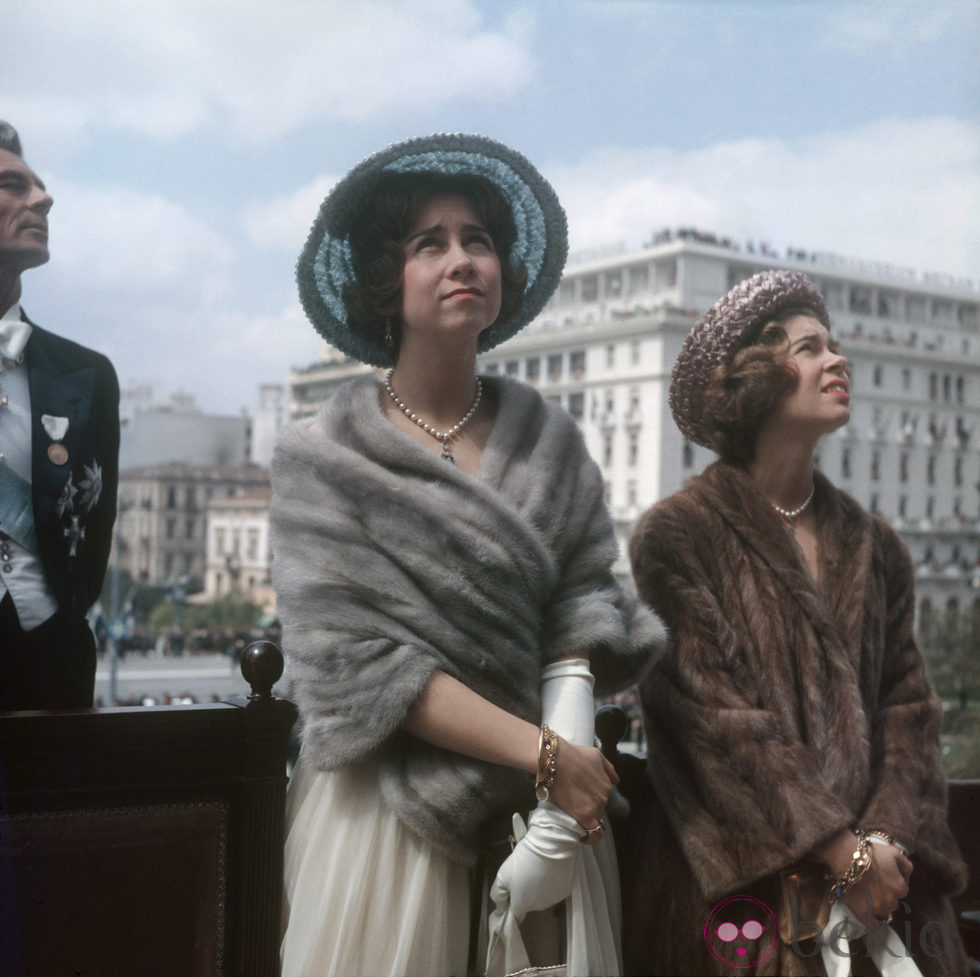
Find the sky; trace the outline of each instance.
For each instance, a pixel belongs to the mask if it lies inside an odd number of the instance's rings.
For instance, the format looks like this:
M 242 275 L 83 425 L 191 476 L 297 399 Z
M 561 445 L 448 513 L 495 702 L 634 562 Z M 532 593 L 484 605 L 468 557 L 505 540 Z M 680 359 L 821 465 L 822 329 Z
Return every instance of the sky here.
M 287 384 L 289 371 L 317 361 L 321 344 L 297 302 L 294 265 L 323 195 L 359 160 L 393 142 L 438 131 L 481 132 L 524 152 L 553 184 L 568 214 L 572 250 L 642 245 L 661 227 L 691 226 L 733 239 L 818 251 L 980 280 L 980 0 L 888 0 L 884 2 L 687 0 L 1 0 L 0 115 L 19 129 L 26 157 L 53 194 L 49 264 L 24 274 L 23 306 L 37 323 L 110 355 L 124 389 L 151 383 L 158 398 L 187 393 L 208 413 L 235 414 L 256 408 L 260 383 Z

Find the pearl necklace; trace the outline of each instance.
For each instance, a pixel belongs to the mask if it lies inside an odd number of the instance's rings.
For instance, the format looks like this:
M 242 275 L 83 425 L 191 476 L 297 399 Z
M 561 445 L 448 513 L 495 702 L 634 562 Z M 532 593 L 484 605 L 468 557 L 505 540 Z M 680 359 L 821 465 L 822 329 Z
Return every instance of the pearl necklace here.
M 795 535 L 795 520 L 809 505 L 813 499 L 815 488 L 815 482 L 813 482 L 809 493 L 805 501 L 800 505 L 793 509 L 786 509 L 775 503 L 771 503 L 774 509 L 789 522 L 789 527 L 791 534 Z
M 458 435 L 470 420 L 476 411 L 482 397 L 482 385 L 479 377 L 475 377 L 475 397 L 468 411 L 455 425 L 445 432 L 440 432 L 428 424 L 411 410 L 395 393 L 392 388 L 390 382 L 394 369 L 389 369 L 382 384 L 396 406 L 410 419 L 432 436 L 442 442 L 442 458 L 452 464 L 456 464 L 455 460 L 451 451 L 449 442 Z

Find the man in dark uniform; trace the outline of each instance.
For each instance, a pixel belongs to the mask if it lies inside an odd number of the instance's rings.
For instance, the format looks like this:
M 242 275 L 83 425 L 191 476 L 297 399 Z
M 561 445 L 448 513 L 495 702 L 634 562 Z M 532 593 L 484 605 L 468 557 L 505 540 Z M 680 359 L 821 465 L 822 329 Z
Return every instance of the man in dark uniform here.
M 53 202 L 44 185 L 23 159 L 20 141 L 14 128 L 0 120 L 0 710 L 83 708 L 92 706 L 96 660 L 95 640 L 84 616 L 99 595 L 109 556 L 116 505 L 119 436 L 118 381 L 108 358 L 32 324 L 20 306 L 22 273 L 49 260 L 47 218 Z

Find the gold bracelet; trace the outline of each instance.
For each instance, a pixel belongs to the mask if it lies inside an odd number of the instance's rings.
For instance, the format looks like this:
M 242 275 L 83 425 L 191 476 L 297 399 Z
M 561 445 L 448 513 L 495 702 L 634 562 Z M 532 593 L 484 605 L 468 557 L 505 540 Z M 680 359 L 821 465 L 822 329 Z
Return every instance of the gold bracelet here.
M 868 871 L 872 864 L 872 858 L 871 843 L 867 833 L 860 829 L 855 832 L 859 843 L 853 854 L 851 864 L 842 877 L 833 883 L 830 892 L 830 898 L 835 901 L 841 899 L 847 891 L 855 885 Z
M 909 856 L 909 851 L 904 845 L 899 842 L 888 832 L 882 829 L 863 827 L 859 827 L 859 831 L 866 835 L 872 840 L 877 839 L 886 843 L 894 847 L 900 852 L 907 857 Z
M 537 799 L 543 801 L 548 799 L 550 790 L 557 776 L 557 762 L 559 743 L 559 737 L 546 725 L 541 725 L 539 733 L 538 762 L 534 788 Z

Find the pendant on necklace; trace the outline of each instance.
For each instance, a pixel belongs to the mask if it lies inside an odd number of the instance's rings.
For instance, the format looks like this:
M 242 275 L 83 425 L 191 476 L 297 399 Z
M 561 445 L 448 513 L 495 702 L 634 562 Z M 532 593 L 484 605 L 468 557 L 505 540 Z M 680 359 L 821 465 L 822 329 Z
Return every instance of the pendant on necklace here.
M 441 454 L 441 458 L 454 465 L 456 464 L 455 460 L 450 448 L 448 438 L 443 440 L 443 449 Z

